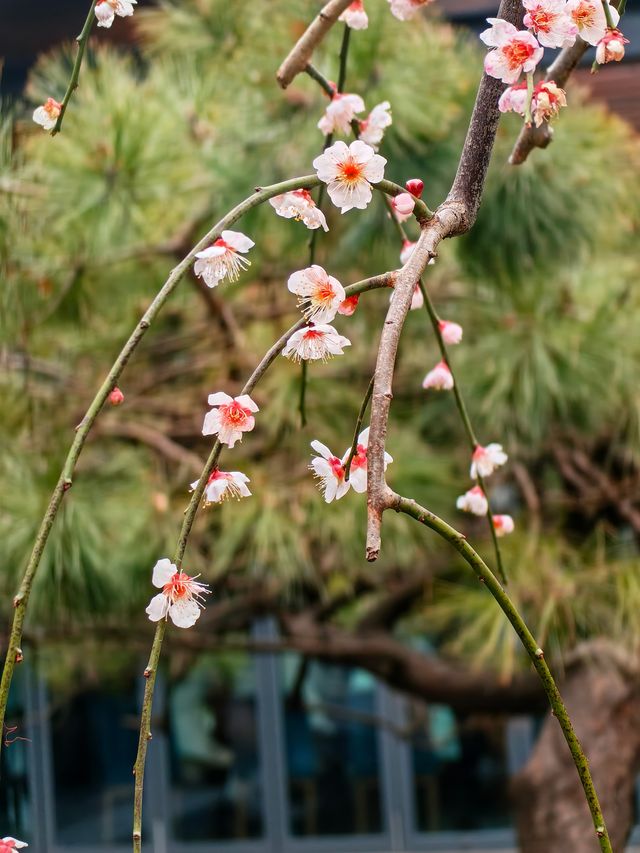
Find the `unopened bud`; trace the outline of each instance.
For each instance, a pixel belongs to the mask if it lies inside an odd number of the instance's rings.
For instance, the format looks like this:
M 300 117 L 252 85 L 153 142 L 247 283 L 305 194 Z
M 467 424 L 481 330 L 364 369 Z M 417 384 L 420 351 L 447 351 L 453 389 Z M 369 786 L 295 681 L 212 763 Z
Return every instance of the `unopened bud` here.
M 108 402 L 113 406 L 118 406 L 122 404 L 125 398 L 123 393 L 117 385 L 110 393 L 108 397 Z
M 16 648 L 15 661 L 16 664 L 22 663 L 24 659 L 24 656 L 21 648 Z
M 357 307 L 360 298 L 359 294 L 355 294 L 355 295 L 348 297 L 339 304 L 338 311 L 339 314 L 347 316 L 351 316 L 355 311 Z
M 424 186 L 424 182 L 420 179 L 411 179 L 406 182 L 405 186 L 408 192 L 418 198 L 421 198 L 423 192 Z

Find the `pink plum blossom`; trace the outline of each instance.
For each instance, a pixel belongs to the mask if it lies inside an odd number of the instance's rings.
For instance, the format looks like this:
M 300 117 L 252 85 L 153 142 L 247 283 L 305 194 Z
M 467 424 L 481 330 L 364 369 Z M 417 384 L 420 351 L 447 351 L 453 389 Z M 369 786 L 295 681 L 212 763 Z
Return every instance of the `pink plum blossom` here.
M 354 208 L 365 209 L 371 200 L 372 196 L 371 183 L 376 183 L 383 179 L 386 159 L 375 153 L 374 149 L 361 140 L 356 140 L 348 146 L 341 141 L 335 143 L 313 161 L 319 179 L 327 184 L 327 191 L 333 203 L 344 213 Z
M 410 310 L 417 310 L 421 309 L 424 305 L 424 298 L 421 290 L 419 284 L 416 284 L 413 292 L 412 299 L 410 306 Z
M 310 267 L 294 272 L 288 279 L 288 290 L 299 297 L 298 303 L 307 319 L 314 323 L 326 323 L 332 321 L 345 297 L 345 290 L 339 281 L 325 271 L 323 267 L 315 264 Z
M 357 444 L 356 451 L 351 462 L 349 473 L 349 482 L 356 493 L 364 493 L 367 488 L 367 460 L 368 448 L 369 426 L 359 434 Z M 388 465 L 394 460 L 386 451 L 384 454 L 384 469 L 386 472 Z M 348 448 L 342 459 L 342 465 L 345 466 L 352 448 Z
M 325 232 L 329 230 L 323 212 L 318 208 L 309 192 L 303 189 L 291 191 L 271 198 L 269 202 L 279 216 L 288 219 L 294 219 L 303 222 L 306 227 L 312 230 L 322 227 Z
M 502 537 L 511 533 L 512 533 L 515 527 L 513 519 L 510 515 L 494 515 L 492 518 L 492 522 L 497 536 Z
M 56 124 L 62 108 L 61 103 L 52 98 L 48 98 L 44 104 L 36 108 L 33 114 L 33 121 L 42 127 L 46 130 L 52 130 Z
M 112 390 L 109 394 L 107 399 L 110 405 L 115 407 L 119 406 L 124 402 L 125 398 L 124 394 L 120 388 L 116 386 Z
M 522 0 L 527 13 L 524 17 L 524 25 L 532 30 L 541 45 L 551 48 L 558 48 L 574 42 L 578 32 L 578 27 L 568 13 L 566 0 Z
M 26 842 L 18 840 L 12 837 L 8 836 L 0 839 L 0 853 L 15 853 L 15 851 L 25 848 L 29 846 Z
M 399 222 L 403 222 L 410 218 L 413 212 L 415 205 L 415 201 L 411 194 L 407 193 L 401 193 L 391 200 L 391 207 L 396 218 Z
M 402 21 L 410 20 L 423 8 L 430 4 L 434 0 L 389 0 L 392 14 L 398 19 Z
M 358 30 L 365 30 L 368 26 L 368 17 L 364 7 L 363 0 L 354 0 L 340 16 L 338 20 L 347 24 L 351 29 Z
M 184 628 L 192 627 L 199 617 L 204 605 L 202 601 L 204 595 L 210 593 L 207 585 L 199 582 L 194 578 L 181 571 L 167 558 L 163 558 L 156 563 L 153 570 L 152 582 L 155 587 L 161 588 L 162 592 L 152 598 L 146 610 L 150 620 L 156 622 L 169 617 L 177 627 Z
M 458 497 L 456 503 L 456 507 L 461 510 L 479 516 L 483 516 L 487 514 L 488 510 L 488 501 L 483 491 L 480 486 L 475 486 L 462 495 Z
M 242 255 L 247 252 L 256 244 L 243 233 L 229 230 L 224 230 L 212 246 L 195 254 L 197 259 L 194 265 L 195 274 L 202 277 L 208 287 L 214 288 L 226 278 L 233 282 L 238 280 L 241 271 L 249 267 L 251 262 Z
M 317 126 L 325 135 L 337 132 L 344 134 L 349 134 L 351 130 L 351 124 L 357 113 L 362 112 L 366 107 L 360 95 L 335 92 L 333 96 Z
M 405 265 L 411 256 L 415 247 L 416 243 L 405 239 L 403 242 L 400 254 L 400 261 L 402 265 Z
M 324 324 L 306 326 L 293 333 L 283 350 L 282 355 L 295 361 L 299 362 L 303 360 L 320 360 L 325 361 L 336 355 L 342 355 L 344 347 L 352 345 L 346 337 L 340 335 L 333 326 Z
M 246 484 L 251 481 L 244 473 L 236 471 L 227 472 L 216 469 L 210 474 L 204 492 L 205 505 L 209 505 L 215 503 L 222 503 L 225 499 L 234 498 L 239 500 L 252 494 Z M 192 492 L 198 486 L 198 481 L 194 481 L 190 488 Z
M 314 473 L 319 482 L 325 501 L 329 503 L 344 496 L 350 488 L 350 482 L 345 480 L 345 472 L 343 463 L 338 457 L 334 456 L 328 448 L 319 441 L 315 440 L 310 445 L 319 455 L 313 458 L 309 467 Z
M 563 107 L 567 105 L 565 91 L 556 85 L 554 81 L 550 81 L 546 82 L 542 81 L 534 87 L 531 110 L 534 124 L 539 127 L 543 122 L 553 118 L 559 111 Z
M 382 141 L 385 129 L 392 124 L 392 118 L 389 101 L 384 101 L 374 107 L 366 119 L 359 121 L 359 136 L 360 140 L 366 143 L 376 150 Z
M 110 28 L 112 26 L 115 16 L 126 17 L 133 15 L 134 11 L 133 6 L 137 4 L 137 0 L 98 0 L 94 10 L 98 23 L 98 27 Z
M 624 58 L 625 52 L 625 44 L 629 44 L 629 40 L 617 29 L 608 29 L 604 37 L 599 41 L 596 51 L 596 62 L 599 64 L 605 64 L 614 61 L 619 62 Z
M 417 198 L 421 198 L 424 188 L 424 182 L 420 179 L 410 179 L 405 183 L 405 187 L 407 191 Z
M 472 461 L 470 469 L 470 477 L 475 480 L 478 476 L 485 477 L 489 476 L 499 467 L 503 465 L 507 462 L 508 456 L 503 450 L 502 445 L 497 443 L 491 443 L 485 447 L 478 444 L 472 454 Z
M 355 313 L 360 297 L 359 293 L 349 297 L 348 297 L 341 302 L 338 308 L 338 314 L 346 316 L 351 316 Z
M 213 407 L 205 416 L 202 431 L 203 436 L 217 434 L 220 442 L 232 448 L 238 440 L 242 440 L 243 433 L 254 430 L 255 422 L 253 415 L 259 408 L 249 395 L 245 394 L 235 398 L 223 392 L 217 392 L 209 395 L 208 400 L 209 405 Z
M 597 45 L 605 36 L 608 27 L 606 14 L 601 0 L 567 0 L 567 11 L 578 30 L 580 37 L 590 45 Z M 608 9 L 614 25 L 619 22 L 620 16 L 617 10 L 609 4 Z
M 462 326 L 454 322 L 444 320 L 440 320 L 438 326 L 442 339 L 446 345 L 455 345 L 461 342 L 463 335 L 463 331 Z
M 489 51 L 485 58 L 484 65 L 487 74 L 501 80 L 507 84 L 512 84 L 517 81 L 523 71 L 527 73 L 533 71 L 542 57 L 544 52 L 533 35 L 525 30 L 519 31 L 510 23 L 500 18 L 488 18 L 491 27 L 483 32 L 480 37 L 485 44 L 494 49 Z
M 447 364 L 442 360 L 430 371 L 426 375 L 422 383 L 423 389 L 446 390 L 451 390 L 454 386 L 454 381 L 453 376 Z
M 525 116 L 528 93 L 526 83 L 519 84 L 515 84 L 505 89 L 500 98 L 498 104 L 499 110 L 504 113 L 509 112 L 513 112 Z

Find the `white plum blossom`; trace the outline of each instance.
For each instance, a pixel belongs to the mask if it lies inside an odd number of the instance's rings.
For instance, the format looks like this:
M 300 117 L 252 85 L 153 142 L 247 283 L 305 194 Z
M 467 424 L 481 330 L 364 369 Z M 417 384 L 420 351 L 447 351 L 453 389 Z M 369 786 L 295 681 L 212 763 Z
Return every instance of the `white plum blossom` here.
M 385 129 L 392 124 L 392 118 L 390 104 L 388 101 L 384 101 L 374 107 L 367 118 L 359 121 L 359 136 L 360 140 L 366 143 L 376 150 L 382 141 Z
M 454 380 L 451 371 L 443 359 L 430 371 L 426 375 L 422 383 L 423 389 L 446 390 L 451 390 L 454 386 Z
M 456 507 L 460 510 L 479 516 L 483 516 L 487 514 L 489 508 L 487 499 L 483 491 L 480 486 L 475 486 L 462 495 L 458 497 L 456 503 Z
M 463 330 L 462 326 L 454 322 L 444 320 L 440 320 L 438 326 L 442 339 L 446 345 L 455 345 L 461 342 L 463 335 Z
M 231 282 L 238 280 L 241 271 L 250 266 L 251 262 L 242 255 L 247 252 L 256 244 L 243 233 L 229 230 L 224 230 L 212 246 L 195 254 L 197 259 L 194 265 L 195 274 L 202 277 L 206 284 L 211 288 L 215 287 L 227 277 Z
M 155 587 L 161 588 L 162 592 L 152 598 L 145 612 L 151 621 L 156 622 L 169 617 L 177 627 L 184 628 L 192 627 L 199 617 L 204 605 L 202 601 L 204 595 L 210 593 L 207 585 L 199 582 L 194 578 L 181 571 L 167 558 L 163 558 L 156 563 L 153 570 L 152 582 Z
M 513 532 L 515 525 L 513 519 L 510 515 L 494 515 L 492 518 L 492 522 L 497 536 L 502 537 Z
M 318 208 L 311 195 L 307 190 L 302 189 L 288 192 L 271 198 L 269 202 L 279 216 L 288 219 L 294 219 L 303 222 L 306 227 L 312 230 L 322 227 L 325 232 L 329 230 L 323 212 Z
M 510 23 L 500 18 L 487 18 L 491 26 L 480 34 L 481 40 L 488 46 L 495 49 L 489 51 L 485 58 L 484 67 L 487 74 L 501 80 L 508 85 L 516 82 L 522 72 L 528 73 L 533 71 L 542 57 L 544 50 L 538 43 L 535 37 L 527 30 L 519 31 Z
M 34 122 L 42 127 L 46 130 L 52 130 L 56 124 L 62 108 L 61 103 L 52 98 L 48 98 L 44 104 L 36 108 L 32 117 Z
M 355 295 L 348 297 L 341 302 L 338 308 L 338 314 L 346 316 L 351 316 L 354 314 L 358 304 L 360 296 L 359 294 L 355 294 Z
M 126 17 L 133 15 L 134 11 L 133 6 L 137 4 L 137 0 L 98 0 L 94 10 L 98 22 L 97 27 L 109 28 L 112 26 L 115 16 Z
M 407 193 L 400 193 L 391 200 L 391 207 L 398 222 L 403 222 L 410 218 L 413 212 L 415 205 L 415 200 L 411 194 Z
M 248 497 L 252 494 L 246 484 L 250 482 L 249 478 L 243 473 L 237 471 L 227 472 L 216 469 L 210 474 L 204 492 L 205 505 L 209 505 L 215 503 L 220 503 L 229 498 L 234 498 L 238 500 L 244 497 Z M 192 492 L 197 486 L 199 481 L 194 481 L 190 486 Z
M 596 62 L 599 64 L 605 64 L 612 61 L 620 62 L 624 57 L 625 53 L 625 44 L 629 44 L 629 40 L 617 29 L 608 29 L 604 37 L 598 43 L 596 51 Z
M 26 842 L 8 836 L 0 839 L 0 853 L 13 853 L 18 850 L 25 848 L 29 846 Z
M 315 440 L 310 445 L 319 455 L 313 458 L 309 467 L 319 481 L 319 485 L 323 493 L 325 501 L 329 503 L 344 496 L 350 488 L 350 482 L 345 480 L 345 471 L 342 461 L 331 453 L 327 447 L 319 441 Z
M 351 130 L 351 123 L 357 114 L 365 109 L 364 101 L 359 95 L 335 92 L 333 96 L 317 126 L 325 135 L 337 132 L 347 135 Z
M 386 159 L 375 153 L 373 148 L 359 139 L 348 145 L 341 141 L 335 143 L 313 161 L 319 179 L 327 184 L 327 191 L 333 203 L 344 213 L 354 208 L 365 209 L 371 200 L 372 196 L 371 183 L 377 183 L 383 179 Z
M 389 0 L 392 14 L 398 19 L 402 21 L 410 20 L 423 8 L 429 5 L 434 0 Z
M 579 36 L 590 45 L 596 46 L 605 36 L 608 27 L 606 14 L 601 0 L 568 0 L 567 11 L 578 30 Z M 620 17 L 619 12 L 609 3 L 608 8 L 614 27 L 618 24 Z
M 514 112 L 522 116 L 525 116 L 528 95 L 526 82 L 507 87 L 500 97 L 498 104 L 499 110 L 504 113 L 509 112 Z
M 368 17 L 364 7 L 363 0 L 354 0 L 340 16 L 338 20 L 347 24 L 351 29 L 358 30 L 365 30 L 368 26 Z
M 223 392 L 217 392 L 209 395 L 208 400 L 209 405 L 213 407 L 205 416 L 202 431 L 203 436 L 217 434 L 220 442 L 232 448 L 238 440 L 242 440 L 243 433 L 254 430 L 255 422 L 253 415 L 259 408 L 249 395 L 245 394 L 235 398 Z
M 287 342 L 282 352 L 283 356 L 298 362 L 305 360 L 311 361 L 316 360 L 326 361 L 336 355 L 344 355 L 343 348 L 351 345 L 350 340 L 340 334 L 330 325 L 322 324 L 306 326 L 294 332 Z
M 304 316 L 311 322 L 321 324 L 330 322 L 335 316 L 346 295 L 342 284 L 335 278 L 327 273 L 322 266 L 315 264 L 310 267 L 294 272 L 288 279 L 288 290 L 299 297 L 298 304 L 302 309 Z
M 352 459 L 349 471 L 349 478 L 348 483 L 350 483 L 354 491 L 358 493 L 362 493 L 366 492 L 367 486 L 367 458 L 368 448 L 369 426 L 359 434 L 357 442 L 356 451 Z M 384 454 L 384 470 L 386 471 L 388 466 L 393 460 L 391 455 L 386 452 Z M 342 464 L 345 467 L 352 448 L 348 448 L 343 457 Z
M 523 0 L 523 4 L 527 12 L 524 18 L 524 25 L 533 31 L 542 46 L 552 48 L 559 48 L 574 42 L 578 32 L 578 28 L 576 24 L 568 13 L 566 0 Z
M 508 458 L 507 454 L 503 451 L 502 445 L 497 443 L 491 443 L 485 447 L 478 444 L 472 454 L 472 461 L 470 469 L 470 477 L 475 480 L 478 476 L 485 477 L 489 476 L 499 467 L 503 465 L 507 462 Z

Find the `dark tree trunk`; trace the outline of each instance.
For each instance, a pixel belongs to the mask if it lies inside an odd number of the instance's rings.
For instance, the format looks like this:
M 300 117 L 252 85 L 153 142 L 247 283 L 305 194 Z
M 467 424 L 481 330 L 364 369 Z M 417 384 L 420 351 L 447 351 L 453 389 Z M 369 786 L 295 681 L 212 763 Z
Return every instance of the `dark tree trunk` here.
M 634 790 L 640 762 L 640 684 L 637 665 L 626 658 L 624 652 L 597 644 L 588 644 L 572 661 L 562 685 L 563 697 L 589 762 L 615 853 L 622 853 L 633 825 Z M 599 853 L 600 849 L 578 777 L 557 721 L 550 715 L 545 722 L 539 739 L 528 763 L 514 780 L 512 790 L 516 810 L 518 835 L 522 853 Z

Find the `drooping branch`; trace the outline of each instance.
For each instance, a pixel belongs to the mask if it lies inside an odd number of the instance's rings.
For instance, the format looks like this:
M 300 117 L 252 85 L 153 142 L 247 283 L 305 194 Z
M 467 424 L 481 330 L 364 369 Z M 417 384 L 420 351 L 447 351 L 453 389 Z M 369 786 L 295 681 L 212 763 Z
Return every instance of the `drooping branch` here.
M 94 9 L 98 0 L 91 0 L 90 7 L 81 32 L 77 38 L 78 47 L 76 57 L 69 82 L 62 102 L 60 111 L 55 125 L 51 131 L 52 136 L 56 135 L 61 129 L 62 124 L 68 105 L 73 94 L 78 85 L 79 77 L 82 64 L 88 41 L 94 20 Z

